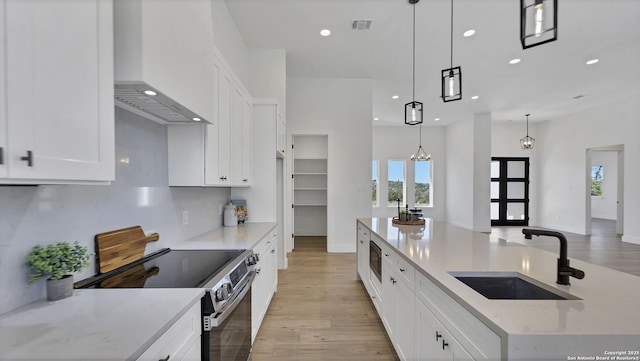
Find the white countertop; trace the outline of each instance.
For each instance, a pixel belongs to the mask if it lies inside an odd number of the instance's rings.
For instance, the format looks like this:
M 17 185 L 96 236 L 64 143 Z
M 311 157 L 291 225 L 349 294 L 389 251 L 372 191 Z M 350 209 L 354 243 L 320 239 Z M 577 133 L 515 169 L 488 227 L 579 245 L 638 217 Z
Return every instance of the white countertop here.
M 422 231 L 419 226 L 395 226 L 388 218 L 367 218 L 358 220 L 382 238 L 403 257 L 412 262 L 421 273 L 425 275 L 498 334 L 511 338 L 515 336 L 556 335 L 586 336 L 593 335 L 621 335 L 625 339 L 634 342 L 636 351 L 640 343 L 640 277 L 573 259 L 570 265 L 585 272 L 585 279 L 570 278 L 571 286 L 556 285 L 557 254 L 537 249 L 520 243 L 510 242 L 483 233 L 473 232 L 442 222 L 427 219 Z M 548 286 L 576 296 L 582 300 L 489 300 L 450 275 L 449 271 L 494 271 L 517 272 L 540 281 Z
M 265 235 L 276 227 L 277 223 L 267 222 L 259 222 L 257 223 L 247 223 L 232 227 L 220 227 L 195 237 L 174 244 L 169 248 L 179 250 L 189 250 L 226 249 L 253 249 Z
M 42 301 L 32 303 L 0 316 L 0 360 L 110 360 L 135 360 L 193 305 L 204 295 L 204 289 L 117 289 L 111 290 L 91 289 L 75 290 L 72 297 L 54 302 Z

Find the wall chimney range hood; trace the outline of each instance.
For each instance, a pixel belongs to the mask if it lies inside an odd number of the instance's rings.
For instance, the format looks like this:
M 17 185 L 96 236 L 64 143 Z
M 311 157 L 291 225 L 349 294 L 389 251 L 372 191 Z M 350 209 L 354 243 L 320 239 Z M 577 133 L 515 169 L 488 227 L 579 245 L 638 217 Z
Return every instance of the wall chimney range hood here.
M 195 113 L 155 88 L 141 81 L 139 82 L 126 82 L 116 83 L 114 92 L 115 96 L 116 105 L 137 114 L 163 124 L 181 124 L 200 123 L 211 124 L 211 122 L 200 115 Z
M 218 115 L 214 101 L 216 92 L 213 57 L 202 44 L 214 44 L 210 4 L 204 1 L 114 0 L 114 82 L 115 104 L 119 107 L 161 124 L 180 124 L 201 125 L 216 123 Z

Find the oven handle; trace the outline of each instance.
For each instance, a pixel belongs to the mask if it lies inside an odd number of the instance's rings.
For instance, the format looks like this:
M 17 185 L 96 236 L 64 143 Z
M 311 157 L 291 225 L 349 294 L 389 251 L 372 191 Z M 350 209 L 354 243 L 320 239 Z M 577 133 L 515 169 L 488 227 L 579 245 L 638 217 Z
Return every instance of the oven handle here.
M 210 328 L 217 327 L 224 322 L 229 315 L 233 312 L 251 289 L 251 285 L 255 277 L 255 271 L 251 271 L 247 276 L 243 282 L 244 283 L 240 292 L 236 293 L 234 298 L 230 302 L 226 303 L 224 307 L 218 312 L 209 316 L 209 322 Z

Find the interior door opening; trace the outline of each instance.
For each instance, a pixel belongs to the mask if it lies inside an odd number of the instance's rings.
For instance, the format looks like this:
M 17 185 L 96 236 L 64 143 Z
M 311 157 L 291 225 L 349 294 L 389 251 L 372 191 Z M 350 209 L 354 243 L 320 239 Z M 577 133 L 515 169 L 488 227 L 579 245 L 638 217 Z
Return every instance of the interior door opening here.
M 623 234 L 624 212 L 624 145 L 607 146 L 587 149 L 586 179 L 585 208 L 585 234 L 607 237 L 615 237 Z

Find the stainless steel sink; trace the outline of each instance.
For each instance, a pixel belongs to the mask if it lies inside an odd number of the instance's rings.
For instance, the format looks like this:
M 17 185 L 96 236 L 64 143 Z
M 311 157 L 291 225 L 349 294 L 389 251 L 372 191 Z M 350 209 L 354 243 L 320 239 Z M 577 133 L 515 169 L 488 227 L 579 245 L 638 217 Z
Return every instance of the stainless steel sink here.
M 579 300 L 580 298 L 559 290 L 516 272 L 448 272 L 454 277 L 485 297 L 489 299 L 516 300 Z

